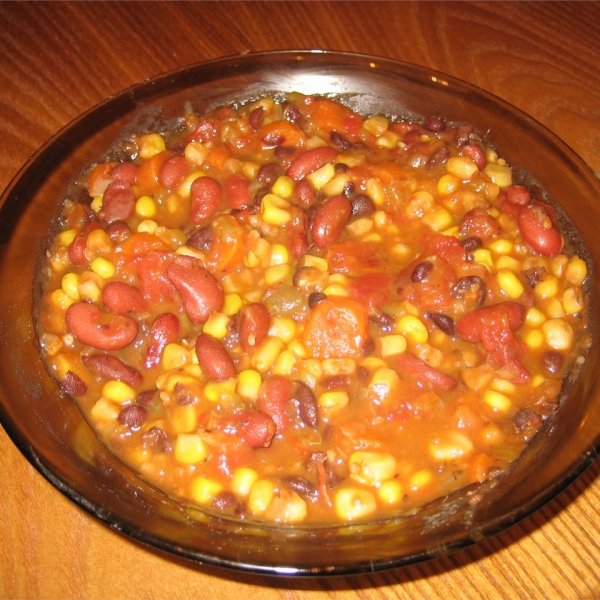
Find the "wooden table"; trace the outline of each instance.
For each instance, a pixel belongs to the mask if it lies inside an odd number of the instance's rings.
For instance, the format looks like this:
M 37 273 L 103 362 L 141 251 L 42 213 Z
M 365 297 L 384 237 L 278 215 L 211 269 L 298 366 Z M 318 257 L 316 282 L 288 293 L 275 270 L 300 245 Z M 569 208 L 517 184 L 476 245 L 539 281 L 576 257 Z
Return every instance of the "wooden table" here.
M 446 2 L 195 2 L 21 3 L 1 2 L 0 13 L 0 188 L 4 188 L 26 159 L 63 125 L 107 96 L 144 79 L 186 64 L 242 52 L 291 48 L 320 48 L 377 54 L 437 69 L 482 87 L 527 112 L 564 140 L 598 173 L 600 169 L 600 4 L 551 2 L 490 3 Z M 532 517 L 478 546 L 411 568 L 355 578 L 298 581 L 234 574 L 180 563 L 155 554 L 101 525 L 60 494 L 29 465 L 4 433 L 0 430 L 0 598 L 267 598 L 304 599 L 322 597 L 373 600 L 377 598 L 600 598 L 600 462 L 596 461 L 576 483 Z

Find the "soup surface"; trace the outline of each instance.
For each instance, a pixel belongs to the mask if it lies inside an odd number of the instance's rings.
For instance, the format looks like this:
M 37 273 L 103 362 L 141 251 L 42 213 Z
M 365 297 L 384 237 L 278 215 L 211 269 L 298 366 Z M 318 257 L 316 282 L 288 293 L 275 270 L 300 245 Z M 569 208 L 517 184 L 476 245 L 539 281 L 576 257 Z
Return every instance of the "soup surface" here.
M 569 250 L 552 209 L 535 190 L 519 185 L 512 168 L 468 125 L 452 125 L 435 116 L 415 122 L 380 116 L 361 116 L 334 99 L 294 94 L 281 98 L 266 97 L 245 105 L 220 107 L 200 116 L 187 106 L 175 131 L 144 132 L 126 141 L 127 157 L 91 165 L 78 196 L 66 199 L 39 275 L 42 292 L 35 316 L 42 359 L 63 390 L 74 398 L 101 440 L 145 479 L 179 500 L 238 518 L 280 523 L 337 523 L 384 517 L 412 510 L 473 483 L 484 482 L 505 472 L 558 406 L 564 375 L 580 363 L 587 336 L 585 284 L 587 263 Z

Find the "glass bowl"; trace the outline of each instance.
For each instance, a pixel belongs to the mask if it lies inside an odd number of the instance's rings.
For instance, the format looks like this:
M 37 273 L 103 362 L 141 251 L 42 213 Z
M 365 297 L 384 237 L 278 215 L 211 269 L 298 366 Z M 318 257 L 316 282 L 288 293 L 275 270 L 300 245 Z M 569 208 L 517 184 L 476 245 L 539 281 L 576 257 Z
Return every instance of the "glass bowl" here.
M 466 490 L 432 504 L 412 516 L 343 526 L 305 527 L 267 526 L 225 519 L 180 505 L 137 477 L 99 442 L 73 402 L 60 393 L 45 371 L 37 355 L 32 319 L 32 282 L 35 262 L 52 218 L 71 181 L 127 134 L 139 129 L 159 127 L 178 118 L 188 101 L 200 112 L 217 105 L 277 92 L 335 94 L 359 112 L 397 114 L 411 116 L 435 114 L 452 121 L 473 123 L 508 162 L 527 171 L 564 210 L 584 242 L 575 242 L 577 251 L 599 264 L 600 183 L 574 152 L 534 120 L 490 94 L 440 73 L 378 57 L 319 51 L 288 51 L 235 56 L 191 66 L 144 82 L 104 101 L 65 127 L 31 158 L 3 193 L 0 206 L 0 414 L 2 425 L 23 454 L 57 489 L 108 526 L 144 544 L 199 563 L 264 574 L 306 576 L 361 573 L 399 567 L 444 555 L 495 534 L 535 511 L 571 483 L 594 460 L 600 448 L 600 385 L 598 381 L 598 319 L 592 318 L 590 325 L 593 344 L 581 373 L 570 387 L 558 414 L 535 439 L 508 475 L 490 484 Z M 600 281 L 592 274 L 590 288 L 593 315 Z

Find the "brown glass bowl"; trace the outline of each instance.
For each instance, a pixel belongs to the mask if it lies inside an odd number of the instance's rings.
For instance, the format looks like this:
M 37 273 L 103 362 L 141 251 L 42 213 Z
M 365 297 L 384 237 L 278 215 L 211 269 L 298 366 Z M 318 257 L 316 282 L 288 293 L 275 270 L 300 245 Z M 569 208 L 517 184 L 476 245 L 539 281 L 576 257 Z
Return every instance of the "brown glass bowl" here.
M 0 416 L 3 427 L 27 459 L 61 492 L 110 527 L 156 549 L 205 564 L 267 574 L 304 576 L 360 573 L 403 566 L 436 557 L 477 542 L 526 517 L 566 487 L 595 459 L 600 448 L 600 385 L 598 381 L 598 321 L 591 318 L 592 348 L 578 377 L 569 385 L 561 408 L 506 477 L 479 488 L 471 488 L 429 506 L 412 516 L 367 523 L 327 527 L 271 526 L 231 520 L 184 507 L 141 480 L 100 444 L 73 402 L 62 394 L 46 373 L 37 354 L 32 321 L 32 283 L 36 258 L 59 200 L 82 170 L 133 131 L 174 124 L 189 100 L 199 112 L 214 106 L 277 92 L 339 95 L 358 112 L 412 115 L 440 115 L 452 121 L 473 123 L 512 165 L 518 165 L 542 184 L 549 196 L 562 207 L 581 237 L 572 232 L 576 250 L 592 262 L 600 263 L 600 185 L 589 168 L 569 148 L 538 123 L 492 95 L 437 72 L 381 58 L 329 52 L 289 51 L 237 56 L 188 67 L 145 82 L 104 101 L 63 129 L 32 157 L 1 196 L 0 213 Z M 599 281 L 592 273 L 589 291 L 595 315 Z

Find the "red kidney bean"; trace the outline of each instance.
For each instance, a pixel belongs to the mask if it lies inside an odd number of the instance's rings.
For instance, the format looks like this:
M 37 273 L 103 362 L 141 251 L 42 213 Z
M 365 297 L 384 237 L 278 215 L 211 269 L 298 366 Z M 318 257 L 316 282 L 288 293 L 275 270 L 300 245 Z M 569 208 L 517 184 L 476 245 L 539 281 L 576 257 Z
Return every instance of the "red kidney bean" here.
M 519 213 L 518 220 L 519 227 L 524 240 L 531 246 L 533 250 L 544 256 L 551 257 L 557 256 L 562 249 L 564 242 L 562 235 L 554 224 L 552 219 L 547 209 L 542 204 L 529 204 Z
M 80 396 L 84 395 L 87 391 L 87 386 L 81 378 L 71 371 L 68 371 L 65 375 L 60 384 L 61 389 L 66 393 L 72 396 Z
M 294 104 L 284 103 L 284 115 L 285 119 L 293 123 L 299 123 L 302 119 L 302 114 L 300 110 Z
M 258 131 L 262 123 L 265 113 L 265 109 L 260 106 L 251 111 L 248 117 L 248 122 L 251 128 Z
M 147 407 L 151 407 L 154 403 L 159 398 L 157 389 L 148 389 L 150 390 L 145 390 L 138 393 L 135 400 L 136 404 Z
M 342 150 L 348 151 L 353 147 L 353 143 L 348 139 L 337 132 L 333 131 L 330 135 L 330 139 L 331 143 L 335 145 Z
M 224 298 L 224 293 L 218 281 L 208 270 L 204 268 L 201 261 L 189 256 L 178 256 L 167 266 L 167 277 L 183 298 L 184 309 L 191 321 L 196 324 L 205 323 L 211 314 L 222 307 Z
M 423 128 L 428 131 L 435 132 L 440 132 L 445 130 L 446 125 L 444 120 L 438 117 L 430 115 L 430 116 L 425 117 L 423 124 Z
M 411 273 L 411 281 L 414 283 L 422 283 L 427 282 L 430 274 L 433 269 L 433 264 L 429 261 L 423 261 L 416 265 Z
M 236 375 L 236 370 L 232 359 L 221 342 L 213 336 L 202 332 L 197 338 L 195 348 L 199 364 L 206 375 L 210 378 L 219 381 L 224 381 Z
M 397 356 L 397 363 L 400 369 L 410 376 L 423 383 L 429 383 L 435 388 L 445 391 L 449 391 L 455 388 L 457 384 L 456 380 L 450 376 L 442 372 L 423 361 L 407 353 L 403 353 Z
M 460 226 L 460 234 L 469 237 L 476 237 L 482 240 L 485 240 L 494 235 L 500 232 L 500 226 L 497 220 L 486 212 L 483 208 L 474 208 L 466 213 Z
M 457 146 L 461 146 L 469 141 L 474 131 L 474 126 L 470 124 L 464 124 L 466 125 L 461 125 L 456 128 L 455 137 L 455 142 Z
M 212 140 L 217 136 L 218 132 L 217 126 L 211 121 L 207 119 L 202 119 L 198 124 L 194 132 L 190 138 L 194 141 L 198 141 L 204 143 L 206 143 Z
M 129 405 L 122 410 L 117 418 L 118 422 L 132 430 L 136 430 L 140 429 L 147 419 L 148 414 L 147 411 L 144 407 L 136 405 Z
M 229 208 L 240 210 L 253 204 L 249 186 L 250 181 L 241 175 L 233 174 L 227 177 L 224 185 L 226 202 Z
M 193 248 L 200 250 L 208 250 L 213 240 L 212 230 L 210 226 L 206 226 L 199 229 L 191 235 L 188 240 L 187 245 Z
M 427 160 L 425 167 L 428 169 L 433 169 L 438 166 L 446 162 L 450 156 L 450 151 L 448 147 L 444 145 L 436 149 L 432 154 Z
M 165 186 L 167 190 L 171 190 L 178 185 L 188 172 L 189 168 L 187 161 L 183 155 L 173 155 L 166 160 L 161 167 L 158 176 L 160 183 Z
M 297 181 L 302 179 L 311 173 L 317 170 L 326 164 L 334 160 L 338 153 L 334 148 L 327 146 L 320 146 L 306 151 L 295 159 L 293 161 L 287 171 L 287 175 L 291 178 Z
M 115 221 L 125 221 L 133 216 L 136 199 L 130 184 L 122 181 L 117 180 L 108 185 L 103 197 L 102 207 L 99 214 L 105 222 L 111 223 Z
M 309 182 L 305 180 L 302 180 L 295 183 L 294 190 L 295 195 L 298 199 L 301 206 L 305 209 L 314 204 L 316 199 L 314 191 L 312 187 Z
M 423 315 L 432 321 L 441 331 L 447 335 L 452 336 L 456 333 L 454 320 L 449 316 L 443 313 L 435 312 L 427 312 Z
M 352 216 L 359 217 L 367 216 L 372 214 L 376 211 L 375 205 L 372 200 L 368 195 L 364 194 L 358 194 L 350 198 L 350 202 L 352 207 Z
M 486 307 L 476 309 L 460 317 L 456 323 L 456 331 L 459 337 L 466 341 L 475 343 L 482 340 L 482 332 L 486 329 L 497 329 L 500 333 L 508 325 L 511 331 L 517 329 L 524 321 L 526 309 L 521 304 L 511 301 L 507 301 Z M 486 348 L 488 351 L 496 348 Z
M 257 180 L 263 182 L 265 185 L 270 186 L 275 182 L 281 173 L 280 166 L 274 162 L 270 162 L 262 165 L 259 169 L 257 175 Z
M 104 287 L 102 291 L 102 300 L 105 306 L 111 311 L 118 314 L 123 315 L 130 313 L 139 313 L 147 311 L 148 307 L 141 291 L 137 288 L 123 282 L 109 282 Z
M 262 411 L 250 410 L 244 410 L 239 414 L 238 419 L 234 427 L 237 433 L 244 442 L 253 448 L 269 447 L 276 430 L 276 426 L 272 418 Z
M 474 141 L 470 141 L 465 144 L 460 148 L 459 153 L 462 156 L 471 159 L 475 163 L 479 170 L 483 170 L 487 164 L 487 160 L 484 153 L 478 144 Z
M 133 185 L 137 182 L 139 167 L 132 163 L 128 162 L 126 163 L 121 163 L 112 168 L 111 175 L 114 179 Z
M 112 355 L 106 354 L 93 354 L 82 357 L 82 361 L 86 368 L 95 375 L 103 379 L 116 380 L 127 384 L 132 387 L 136 387 L 142 383 L 143 379 L 142 375 L 133 367 L 124 363 L 118 358 Z
M 211 216 L 220 208 L 222 200 L 222 192 L 220 184 L 216 179 L 206 176 L 195 179 L 190 188 L 190 221 L 194 224 L 198 224 Z
M 84 302 L 78 302 L 71 305 L 66 311 L 65 320 L 69 330 L 79 342 L 100 350 L 118 350 L 126 347 L 135 339 L 138 329 L 137 322 L 129 317 L 103 311 L 95 304 Z
M 294 387 L 295 388 L 292 399 L 297 405 L 300 418 L 305 424 L 311 427 L 317 427 L 318 421 L 318 406 L 315 394 L 308 385 L 301 381 L 296 381 Z
M 471 252 L 482 247 L 483 244 L 481 239 L 475 236 L 476 237 L 468 237 L 461 241 L 461 244 L 466 253 Z
M 129 227 L 125 222 L 121 221 L 116 221 L 106 226 L 105 231 L 112 241 L 118 244 L 123 242 L 131 236 L 131 231 Z
M 303 228 L 293 230 L 290 235 L 289 245 L 289 249 L 290 255 L 294 258 L 298 258 L 304 255 L 309 250 L 309 246 L 307 238 L 306 233 Z
M 257 402 L 257 408 L 271 417 L 275 423 L 278 432 L 282 432 L 290 423 L 290 418 L 286 408 L 293 395 L 293 386 L 290 379 L 281 375 L 274 375 L 264 381 L 260 387 Z
M 239 337 L 242 348 L 246 353 L 252 353 L 263 342 L 267 335 L 270 325 L 270 315 L 268 310 L 264 304 L 258 303 L 254 303 L 245 306 L 240 310 L 239 330 Z
M 95 221 L 87 224 L 78 235 L 74 238 L 69 247 L 69 258 L 72 263 L 77 266 L 82 266 L 87 264 L 88 260 L 85 254 L 87 243 L 87 237 L 90 232 L 96 229 L 100 228 L 100 224 Z
M 531 199 L 530 193 L 528 189 L 522 186 L 512 185 L 507 187 L 504 191 L 506 195 L 508 201 L 518 205 L 524 206 L 528 205 Z
M 336 195 L 326 200 L 315 215 L 311 228 L 313 240 L 315 244 L 318 248 L 326 248 L 336 242 L 351 214 L 352 210 L 352 206 L 349 200 L 342 195 Z

